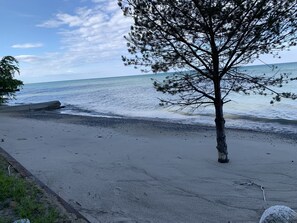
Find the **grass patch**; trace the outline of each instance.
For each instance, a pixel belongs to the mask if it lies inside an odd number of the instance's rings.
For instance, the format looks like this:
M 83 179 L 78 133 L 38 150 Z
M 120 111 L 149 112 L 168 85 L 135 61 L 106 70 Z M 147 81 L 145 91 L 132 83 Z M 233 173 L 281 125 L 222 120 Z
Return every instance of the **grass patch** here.
M 0 223 L 11 223 L 16 220 L 25 218 L 29 219 L 31 223 L 45 223 L 66 222 L 70 222 L 67 217 L 55 204 L 51 202 L 47 195 L 38 187 L 30 181 L 23 178 L 15 171 L 11 168 L 10 175 L 7 173 L 9 172 L 7 168 L 9 165 L 4 158 L 0 155 Z

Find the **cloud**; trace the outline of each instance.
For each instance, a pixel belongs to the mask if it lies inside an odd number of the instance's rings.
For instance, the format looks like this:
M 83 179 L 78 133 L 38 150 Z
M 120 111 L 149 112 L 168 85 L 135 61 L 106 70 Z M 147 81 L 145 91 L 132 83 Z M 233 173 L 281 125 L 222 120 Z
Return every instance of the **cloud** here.
M 59 50 L 55 52 L 47 52 L 37 57 L 33 55 L 21 55 L 17 57 L 21 62 L 27 62 L 22 64 L 22 73 L 27 79 L 37 77 L 40 79 L 46 76 L 48 81 L 50 76 L 53 76 L 52 80 L 71 79 L 69 69 L 76 73 L 95 76 L 96 73 L 98 76 L 113 76 L 120 75 L 135 74 L 134 69 L 125 69 L 120 56 L 126 53 L 126 44 L 123 37 L 129 30 L 132 23 L 131 18 L 125 18 L 121 10 L 118 6 L 116 0 L 87 0 L 84 8 L 83 6 L 71 12 L 61 12 L 57 13 L 51 18 L 37 25 L 37 26 L 48 29 L 53 29 L 60 37 L 60 43 Z M 74 74 L 72 78 L 76 78 Z M 87 79 L 89 76 L 85 76 Z
M 43 44 L 41 43 L 27 43 L 23 44 L 16 44 L 11 46 L 12 48 L 25 49 L 34 48 L 38 48 L 43 47 Z
M 58 33 L 61 37 L 61 48 L 64 52 L 64 56 L 67 57 L 67 63 L 76 61 L 81 63 L 98 61 L 103 58 L 108 59 L 117 57 L 120 61 L 120 56 L 126 49 L 125 41 L 123 37 L 128 31 L 131 24 L 131 19 L 124 17 L 122 12 L 117 5 L 117 1 L 111 0 L 93 0 L 93 7 L 86 7 L 78 8 L 72 13 L 57 13 L 55 17 L 38 25 L 38 26 L 46 28 L 58 28 Z
M 102 3 L 106 1 L 107 0 L 92 0 L 92 2 L 97 3 Z
M 21 62 L 28 62 L 30 63 L 40 61 L 41 58 L 37 56 L 33 55 L 19 55 L 14 57 L 16 58 L 16 59 Z
M 35 25 L 38 27 L 47 28 L 56 28 L 63 24 L 64 23 L 59 22 L 61 21 L 53 20 L 49 20 L 44 22 L 40 24 Z

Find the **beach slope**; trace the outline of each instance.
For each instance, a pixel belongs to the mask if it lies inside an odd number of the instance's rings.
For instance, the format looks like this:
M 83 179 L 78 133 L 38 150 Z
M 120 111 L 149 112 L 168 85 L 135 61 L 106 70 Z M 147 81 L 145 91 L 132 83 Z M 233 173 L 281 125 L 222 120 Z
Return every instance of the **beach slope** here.
M 265 208 L 277 204 L 284 204 L 297 211 L 297 155 L 296 138 L 273 134 L 235 130 L 227 130 L 227 138 L 231 162 L 227 164 L 218 164 L 217 159 L 214 129 L 205 127 L 175 124 L 154 121 L 85 117 L 36 112 L 20 115 L 0 114 L 0 146 L 4 149 L 49 187 L 58 194 L 92 222 L 150 222 L 155 223 L 178 222 L 190 223 L 203 222 L 258 222 Z

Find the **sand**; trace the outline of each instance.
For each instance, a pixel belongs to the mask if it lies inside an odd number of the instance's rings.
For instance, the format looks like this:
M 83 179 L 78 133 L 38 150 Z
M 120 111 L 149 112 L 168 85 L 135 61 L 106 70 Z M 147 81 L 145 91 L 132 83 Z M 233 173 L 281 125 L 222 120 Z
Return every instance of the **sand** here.
M 230 164 L 221 164 L 217 162 L 217 153 L 215 147 L 215 129 L 206 127 L 165 123 L 160 121 L 154 121 L 84 117 L 57 114 L 52 112 L 33 112 L 15 115 L 0 114 L 0 139 L 4 140 L 0 145 L 4 149 L 43 182 L 92 222 L 123 222 L 158 223 L 181 222 L 185 223 L 208 222 L 258 222 L 265 208 L 278 204 L 286 205 L 297 211 L 297 136 L 236 130 L 227 130 L 227 141 L 229 148 Z

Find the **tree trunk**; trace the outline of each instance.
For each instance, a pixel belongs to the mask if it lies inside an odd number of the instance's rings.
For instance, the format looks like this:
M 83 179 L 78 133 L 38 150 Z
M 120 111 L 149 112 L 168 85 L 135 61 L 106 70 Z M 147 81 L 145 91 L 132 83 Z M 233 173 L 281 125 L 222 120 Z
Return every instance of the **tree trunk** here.
M 223 163 L 229 163 L 227 145 L 226 141 L 225 128 L 225 121 L 223 117 L 223 103 L 218 103 L 218 105 L 215 105 L 216 115 L 215 123 L 216 125 L 217 144 L 218 156 L 218 162 Z
M 219 70 L 219 54 L 216 47 L 215 38 L 213 34 L 212 39 L 212 44 L 213 71 L 213 75 L 215 99 L 214 101 L 216 117 L 215 119 L 216 129 L 217 142 L 218 158 L 218 162 L 221 163 L 227 163 L 229 162 L 228 155 L 226 139 L 225 130 L 225 121 L 223 115 L 223 102 L 221 94 L 221 78 Z
M 216 128 L 217 144 L 218 156 L 218 162 L 221 163 L 229 163 L 227 146 L 226 140 L 225 129 L 225 122 L 223 114 L 223 102 L 221 98 L 221 93 L 220 82 L 219 82 L 215 84 L 215 110 L 216 116 L 215 120 Z

